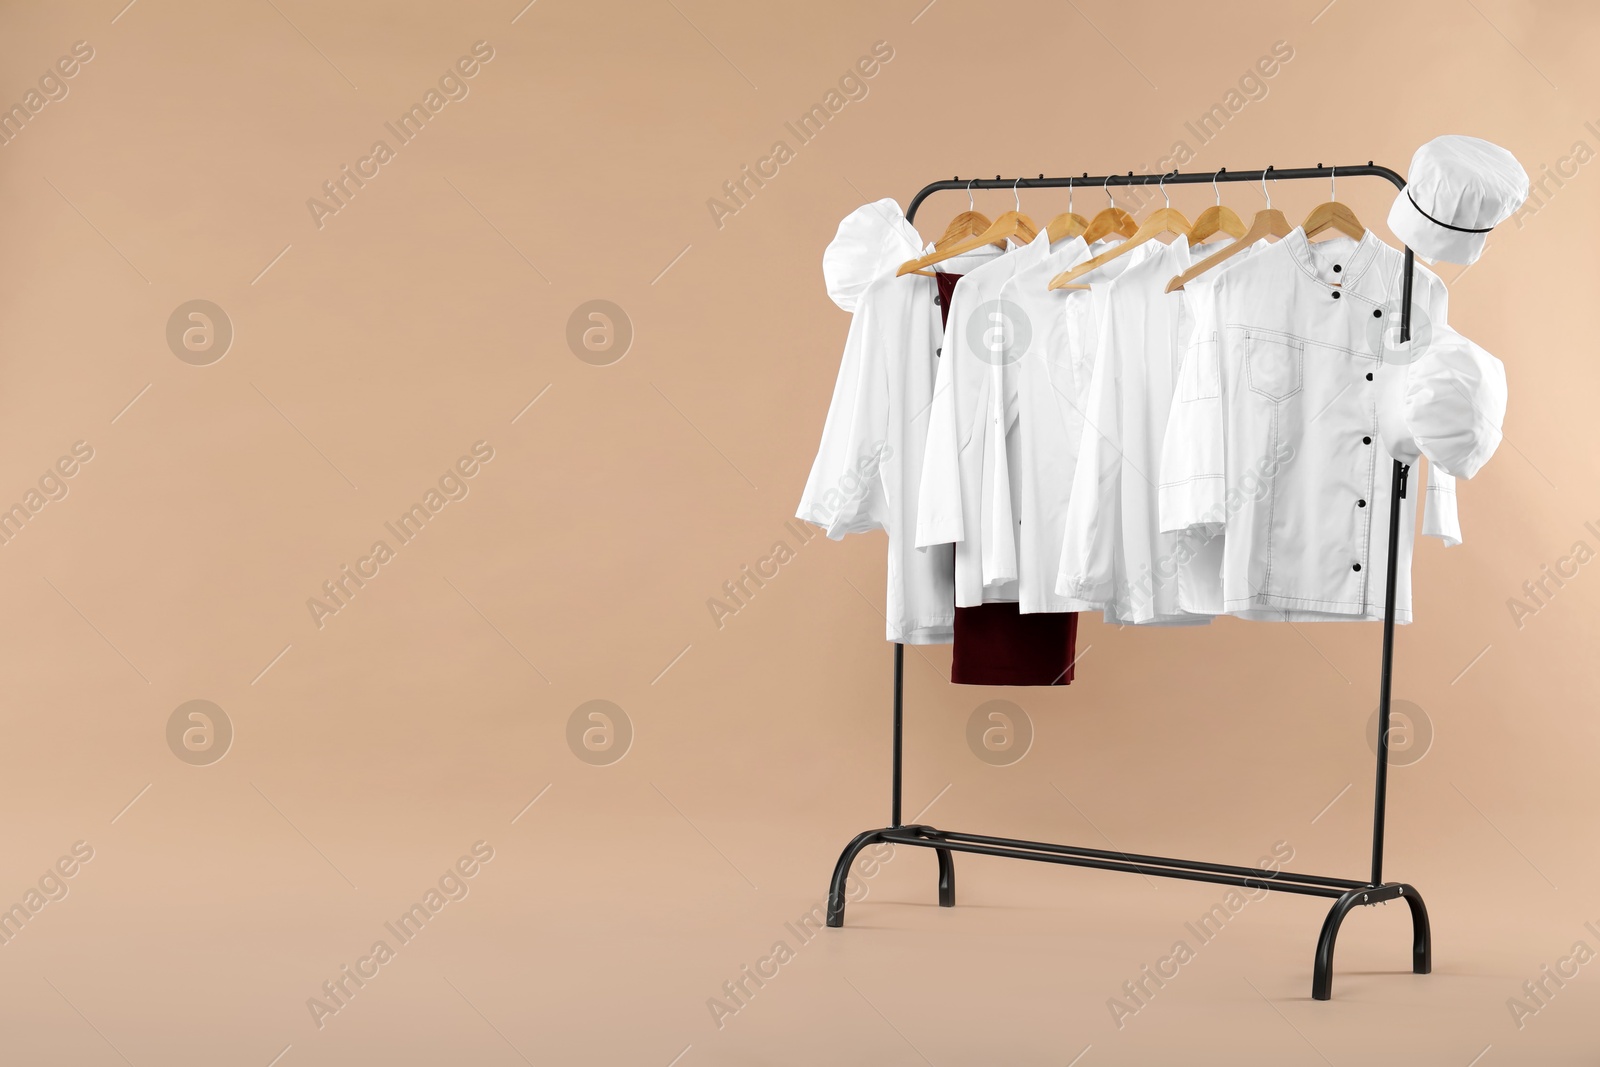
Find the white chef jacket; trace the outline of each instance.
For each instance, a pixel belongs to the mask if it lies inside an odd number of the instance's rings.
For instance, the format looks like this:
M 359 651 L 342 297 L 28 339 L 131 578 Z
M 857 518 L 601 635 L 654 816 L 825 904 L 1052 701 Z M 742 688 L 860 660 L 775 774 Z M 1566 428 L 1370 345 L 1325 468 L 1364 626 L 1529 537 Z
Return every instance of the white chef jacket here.
M 1395 399 L 1415 392 L 1414 375 L 1466 391 L 1470 410 L 1493 410 L 1492 372 L 1475 376 L 1395 344 L 1404 256 L 1369 232 L 1358 242 L 1342 237 L 1312 245 L 1299 230 L 1220 272 L 1197 311 L 1197 325 L 1163 443 L 1158 510 L 1165 531 L 1197 526 L 1225 531 L 1222 572 L 1223 608 L 1229 615 L 1276 620 L 1382 619 L 1393 455 L 1380 428 Z M 1418 262 L 1413 277 L 1413 319 L 1422 335 L 1447 335 L 1447 296 L 1443 283 Z M 1402 502 L 1395 621 L 1411 620 L 1410 570 L 1417 492 L 1414 485 Z M 1466 419 L 1461 435 L 1488 434 L 1492 420 Z M 1454 504 L 1442 469 L 1431 502 Z M 1428 530 L 1443 535 L 1454 525 L 1454 509 Z M 1465 356 L 1477 368 L 1489 357 Z
M 1193 256 L 1186 238 L 1152 245 L 1156 251 L 1105 286 L 1104 301 L 1071 499 L 1068 506 L 1057 584 L 1059 594 L 1105 605 L 1105 621 L 1118 624 L 1199 624 L 1222 612 L 1222 537 L 1198 529 L 1164 533 L 1159 526 L 1157 484 L 1161 455 L 1178 369 L 1195 326 L 1193 304 L 1203 298 L 1217 272 L 1208 272 L 1184 290 L 1166 294 L 1167 282 L 1190 266 Z
M 966 275 L 955 290 L 933 401 L 918 507 L 917 544 L 925 547 L 955 542 L 956 606 L 1015 601 L 1023 613 L 1076 611 L 1099 607 L 1055 592 L 1055 577 L 1082 423 L 1082 403 L 1092 362 L 1094 291 L 1048 291 L 1048 282 L 1056 273 L 1113 246 L 1108 242 L 1086 247 L 1081 238 L 1068 239 L 1052 250 L 1043 232 L 1030 244 Z M 1147 254 L 1141 246 L 1086 278 L 1091 282 L 1115 275 Z
M 917 244 L 882 258 L 888 265 L 860 291 L 821 443 L 797 515 L 821 526 L 836 540 L 848 533 L 883 528 L 889 537 L 886 612 L 886 639 L 906 643 L 949 643 L 954 635 L 953 552 L 949 544 L 921 550 L 913 544 L 918 491 L 942 326 L 935 279 L 921 275 L 893 276 L 899 263 L 919 255 Z M 963 273 L 1002 254 L 998 248 L 987 246 L 936 265 L 934 270 Z M 902 217 L 883 222 L 909 240 L 914 232 Z M 857 210 L 865 222 L 882 217 L 881 202 Z

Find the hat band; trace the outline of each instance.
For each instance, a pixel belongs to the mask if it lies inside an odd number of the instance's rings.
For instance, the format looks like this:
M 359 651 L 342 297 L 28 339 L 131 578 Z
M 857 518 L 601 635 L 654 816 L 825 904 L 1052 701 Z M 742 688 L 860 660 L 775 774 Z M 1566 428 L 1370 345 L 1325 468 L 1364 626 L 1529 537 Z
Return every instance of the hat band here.
M 1493 226 L 1479 229 L 1456 226 L 1433 217 L 1421 208 L 1408 191 L 1407 197 L 1419 213 L 1435 224 L 1454 231 L 1468 233 L 1486 233 L 1491 231 Z

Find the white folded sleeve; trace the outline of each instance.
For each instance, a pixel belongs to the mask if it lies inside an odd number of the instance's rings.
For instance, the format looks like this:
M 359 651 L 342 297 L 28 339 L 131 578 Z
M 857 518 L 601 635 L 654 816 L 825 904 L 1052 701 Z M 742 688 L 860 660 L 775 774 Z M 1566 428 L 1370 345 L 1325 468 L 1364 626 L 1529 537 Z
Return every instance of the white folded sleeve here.
M 825 528 L 829 537 L 837 540 L 848 534 L 884 528 L 886 510 L 877 472 L 882 457 L 874 454 L 884 440 L 884 426 L 874 424 L 873 413 L 883 411 L 883 405 L 874 401 L 874 394 L 882 392 L 874 379 L 884 373 L 881 361 L 873 359 L 868 349 L 873 340 L 870 315 L 862 311 L 853 318 L 818 450 L 796 513 L 798 518 Z
M 1409 365 L 1403 403 L 1406 426 L 1419 451 L 1446 474 L 1460 478 L 1472 478 L 1499 447 L 1507 404 L 1507 386 L 1503 363 L 1451 328 L 1436 328 L 1421 354 Z
M 1176 532 L 1195 527 L 1219 530 L 1226 521 L 1226 413 L 1222 393 L 1219 343 L 1213 287 L 1205 287 L 1195 302 L 1196 325 L 1178 372 L 1178 383 L 1162 445 L 1158 479 L 1158 524 L 1162 531 Z
M 1057 594 L 1099 605 L 1110 605 L 1116 597 L 1114 549 L 1120 482 L 1117 476 L 1123 457 L 1115 346 L 1119 341 L 1116 315 L 1103 314 L 1097 334 L 1097 348 L 1084 409 L 1084 423 L 1066 516 L 1062 554 L 1056 585 Z M 1106 286 L 1113 300 L 1119 291 L 1117 280 Z

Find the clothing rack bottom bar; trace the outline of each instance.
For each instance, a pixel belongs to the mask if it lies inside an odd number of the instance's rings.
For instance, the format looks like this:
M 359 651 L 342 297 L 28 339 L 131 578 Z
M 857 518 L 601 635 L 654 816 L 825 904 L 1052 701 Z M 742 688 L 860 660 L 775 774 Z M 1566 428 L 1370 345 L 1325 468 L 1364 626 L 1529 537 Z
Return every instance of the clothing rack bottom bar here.
M 1349 889 L 1370 887 L 1370 883 L 1350 879 L 1268 870 L 1203 861 L 1185 860 L 999 837 L 947 831 L 927 830 L 927 836 L 938 841 L 1016 848 L 1111 862 L 1116 861 L 1143 867 L 1172 868 L 1176 870 L 1158 872 L 1168 876 L 1185 877 L 1181 872 L 1189 871 L 1231 876 L 1238 880 L 1228 883 L 1271 889 L 1286 889 L 1286 882 L 1322 887 L 1335 896 Z

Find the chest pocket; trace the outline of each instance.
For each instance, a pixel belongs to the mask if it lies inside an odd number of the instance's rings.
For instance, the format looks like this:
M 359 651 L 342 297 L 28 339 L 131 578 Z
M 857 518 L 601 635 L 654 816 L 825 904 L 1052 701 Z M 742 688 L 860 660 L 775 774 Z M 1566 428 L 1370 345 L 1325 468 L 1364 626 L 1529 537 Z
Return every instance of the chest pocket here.
M 1274 402 L 1281 402 L 1299 393 L 1303 386 L 1305 344 L 1300 339 L 1284 335 L 1247 332 L 1244 337 L 1246 377 L 1250 390 Z

